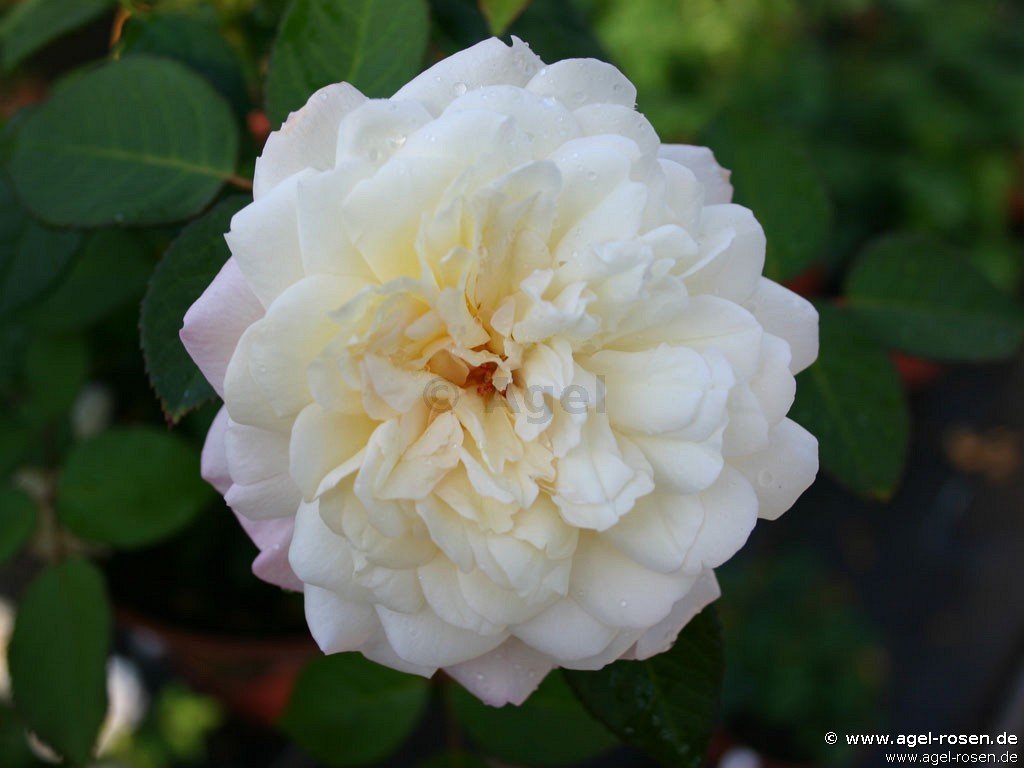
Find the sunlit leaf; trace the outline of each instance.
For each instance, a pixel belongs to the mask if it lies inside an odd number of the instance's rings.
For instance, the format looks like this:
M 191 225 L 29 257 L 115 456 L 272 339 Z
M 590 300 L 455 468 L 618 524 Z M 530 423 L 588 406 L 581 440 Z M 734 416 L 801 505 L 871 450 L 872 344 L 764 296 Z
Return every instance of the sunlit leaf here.
M 353 0 L 346 2 L 331 0 L 292 0 L 282 22 L 272 52 L 266 86 L 268 114 L 273 124 L 278 125 L 293 111 L 304 105 L 313 92 L 328 84 L 347 81 L 370 97 L 388 97 L 419 72 L 425 50 L 429 28 L 425 0 Z

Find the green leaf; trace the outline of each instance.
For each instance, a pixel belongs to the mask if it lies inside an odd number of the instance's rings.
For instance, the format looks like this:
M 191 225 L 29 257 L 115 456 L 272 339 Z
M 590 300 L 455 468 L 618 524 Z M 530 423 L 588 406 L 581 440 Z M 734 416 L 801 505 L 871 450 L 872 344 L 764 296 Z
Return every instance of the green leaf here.
M 909 433 L 909 416 L 901 383 L 888 354 L 874 339 L 859 328 L 847 314 L 831 306 L 820 305 L 820 352 L 816 363 L 798 376 L 796 401 L 790 416 L 818 437 L 820 458 L 824 468 L 841 482 L 857 492 L 879 498 L 889 497 L 899 479 L 905 462 Z
M 719 624 L 713 609 L 707 608 L 685 627 L 670 650 L 644 661 L 618 661 L 596 672 L 565 671 L 566 679 L 585 706 L 614 733 L 624 740 L 642 749 L 663 765 L 675 768 L 699 768 L 703 762 L 717 714 L 723 677 L 723 656 Z
M 87 327 L 117 309 L 142 297 L 152 266 L 145 241 L 136 233 L 123 230 L 109 229 L 90 233 L 81 251 L 57 288 L 32 310 L 33 325 L 51 331 L 68 330 Z
M 177 62 L 138 55 L 66 77 L 48 100 L 21 122 L 14 136 L 8 170 L 17 194 L 36 216 L 53 224 L 95 227 L 113 224 L 150 224 L 174 221 L 192 216 L 210 202 L 234 168 L 238 144 L 237 128 L 227 104 L 201 77 Z
M 462 752 L 456 752 L 452 753 L 445 753 L 437 755 L 419 764 L 419 768 L 489 768 L 488 764 L 481 758 L 475 755 Z
M 847 306 L 852 314 L 883 343 L 914 354 L 949 360 L 989 360 L 1011 356 L 1018 348 L 1024 335 L 1024 313 L 1015 300 L 996 288 L 967 261 L 942 243 L 917 235 L 892 235 L 868 245 L 855 262 L 846 280 Z
M 153 428 L 132 427 L 111 430 L 75 447 L 69 455 L 58 485 L 56 510 L 60 520 L 75 534 L 89 540 L 123 548 L 134 548 L 151 544 L 176 532 L 190 522 L 212 496 L 212 490 L 200 477 L 198 452 L 177 437 Z
M 290 112 L 302 107 L 313 92 L 331 83 L 347 81 L 370 97 L 388 97 L 419 72 L 427 42 L 429 27 L 425 0 L 292 0 L 283 20 L 272 52 L 267 80 L 267 109 L 272 124 L 280 124 Z
M 0 704 L 0 754 L 4 759 L 4 768 L 40 768 L 41 764 L 34 756 L 28 743 L 24 726 L 14 709 L 6 704 Z
M 571 0 L 532 0 L 529 6 L 512 26 L 509 32 L 529 42 L 533 51 L 548 63 L 567 58 L 591 57 L 608 61 L 609 57 L 590 28 L 585 17 Z
M 355 652 L 319 657 L 304 667 L 280 724 L 285 733 L 314 758 L 330 766 L 348 766 L 374 763 L 392 754 L 409 735 L 423 713 L 428 697 L 428 684 L 424 679 L 374 664 Z
M 224 236 L 228 230 L 232 216 L 248 202 L 248 197 L 237 195 L 226 199 L 204 216 L 188 225 L 172 244 L 154 272 L 142 306 L 140 329 L 142 347 L 151 384 L 160 399 L 165 415 L 173 423 L 214 396 L 214 391 L 185 350 L 178 335 L 185 313 L 211 282 L 230 255 Z
M 735 202 L 750 208 L 763 227 L 767 238 L 765 275 L 773 280 L 782 281 L 797 276 L 823 255 L 831 227 L 832 206 L 816 169 L 807 153 L 794 138 L 743 118 L 736 118 L 713 128 L 709 142 L 720 164 L 732 171 Z
M 97 17 L 115 4 L 116 0 L 22 0 L 0 21 L 0 61 L 4 69 L 10 69 L 31 54 L 62 35 L 85 24 Z
M 496 36 L 501 36 L 510 25 L 525 9 L 531 0 L 478 0 L 480 8 L 487 20 L 491 33 Z
M 9 185 L 0 178 L 0 318 L 7 317 L 35 300 L 59 281 L 80 243 L 78 232 L 57 230 L 46 227 L 32 219 L 16 199 Z
M 49 745 L 75 763 L 87 763 L 106 710 L 106 660 L 111 637 L 111 615 L 101 573 L 85 560 L 75 559 L 47 568 L 27 588 L 20 602 L 9 649 L 9 665 L 15 705 L 28 727 Z
M 11 488 L 0 488 L 0 564 L 4 563 L 20 551 L 35 530 L 37 517 L 36 506 L 32 499 L 22 491 Z
M 89 359 L 88 350 L 83 340 L 76 336 L 60 337 L 38 336 L 31 341 L 26 352 L 24 367 L 24 389 L 27 397 L 20 410 L 21 417 L 28 425 L 39 427 L 65 416 L 87 380 L 89 369 Z
M 574 764 L 594 757 L 614 746 L 618 741 L 589 715 L 574 696 L 560 673 L 556 671 L 548 675 L 535 692 L 519 707 L 508 706 L 499 709 L 487 706 L 463 688 L 457 686 L 453 691 L 455 709 L 460 723 L 476 743 L 487 753 L 505 762 L 534 766 L 552 766 Z
M 239 113 L 245 113 L 249 106 L 249 96 L 239 57 L 219 29 L 215 12 L 210 8 L 208 13 L 152 13 L 132 16 L 123 29 L 120 51 L 122 56 L 149 55 L 174 59 L 190 67 L 212 84 Z

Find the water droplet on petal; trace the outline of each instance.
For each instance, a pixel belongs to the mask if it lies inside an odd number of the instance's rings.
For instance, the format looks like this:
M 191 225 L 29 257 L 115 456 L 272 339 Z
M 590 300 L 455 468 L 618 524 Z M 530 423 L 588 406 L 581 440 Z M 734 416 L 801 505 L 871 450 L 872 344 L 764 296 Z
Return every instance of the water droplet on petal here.
M 465 94 L 468 89 L 467 85 L 463 82 L 456 82 L 453 87 L 454 92 L 457 96 L 461 96 Z
M 625 600 L 620 600 L 619 605 L 621 608 L 625 608 L 628 606 L 628 602 Z
M 769 470 L 761 470 L 758 474 L 757 478 L 760 485 L 766 488 L 770 486 L 774 483 L 774 476 Z

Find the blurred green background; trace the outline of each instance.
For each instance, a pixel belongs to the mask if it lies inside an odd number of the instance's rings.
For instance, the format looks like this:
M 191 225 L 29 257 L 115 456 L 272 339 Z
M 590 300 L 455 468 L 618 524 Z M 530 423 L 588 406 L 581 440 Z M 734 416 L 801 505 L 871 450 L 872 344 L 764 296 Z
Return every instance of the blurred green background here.
M 767 274 L 815 300 L 822 309 L 822 358 L 800 378 L 794 417 L 821 438 L 822 478 L 781 522 L 759 526 L 749 547 L 723 569 L 720 612 L 725 642 L 725 685 L 708 761 L 725 766 L 882 764 L 877 752 L 825 745 L 825 731 L 1014 730 L 1024 736 L 1024 712 L 1013 703 L 1024 688 L 1024 596 L 1021 446 L 1021 282 L 1024 254 L 1024 3 L 1004 0 L 514 0 L 124 0 L 0 0 L 0 482 L 0 649 L 7 650 L 19 601 L 25 616 L 12 644 L 64 659 L 57 665 L 13 660 L 14 705 L 6 663 L 0 667 L 0 766 L 36 765 L 48 751 L 24 735 L 33 726 L 67 754 L 88 755 L 104 718 L 98 764 L 132 766 L 493 765 L 653 766 L 637 745 L 624 745 L 581 708 L 560 675 L 554 675 L 524 709 L 498 716 L 449 686 L 427 687 L 344 660 L 319 659 L 305 635 L 301 599 L 259 583 L 248 571 L 255 551 L 221 500 L 198 479 L 198 449 L 218 406 L 177 344 L 176 322 L 227 255 L 219 233 L 240 204 L 266 133 L 318 86 L 345 77 L 344 62 L 331 58 L 351 29 L 302 26 L 311 8 L 348 6 L 411 18 L 399 37 L 373 39 L 367 55 L 409 57 L 411 72 L 497 32 L 522 36 L 546 60 L 593 55 L 616 63 L 638 86 L 639 104 L 665 142 L 706 143 L 733 172 L 737 201 L 753 208 L 769 235 Z M 30 138 L 67 146 L 79 130 L 105 122 L 124 135 L 151 130 L 155 116 L 121 98 L 95 99 L 86 66 L 113 59 L 104 71 L 121 73 L 134 56 L 173 60 L 199 80 L 181 81 L 209 106 L 197 126 L 227 141 L 219 180 L 167 204 L 174 212 L 143 211 L 145 198 L 105 201 L 106 173 L 93 167 L 68 168 L 69 183 L 24 172 Z M 383 698 L 394 713 L 385 723 L 360 718 Z M 288 57 L 305 63 L 298 81 L 281 73 Z

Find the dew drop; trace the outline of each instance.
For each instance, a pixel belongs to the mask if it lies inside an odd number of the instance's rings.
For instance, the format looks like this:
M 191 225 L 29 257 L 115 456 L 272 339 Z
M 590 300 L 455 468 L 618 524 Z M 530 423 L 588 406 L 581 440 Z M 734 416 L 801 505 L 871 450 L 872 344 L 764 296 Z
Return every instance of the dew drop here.
M 586 93 L 582 91 L 578 91 L 573 94 L 574 101 L 578 104 L 582 104 L 586 98 Z
M 453 90 L 457 96 L 462 96 L 467 92 L 468 88 L 465 82 L 456 82 L 453 87 Z
M 758 481 L 761 486 L 766 488 L 770 486 L 774 483 L 774 476 L 769 470 L 761 470 L 758 474 Z
M 625 600 L 620 600 L 619 605 L 621 608 L 625 608 L 628 606 L 628 602 Z
M 591 170 L 586 173 L 586 178 L 590 181 L 595 181 L 598 175 L 596 171 Z
M 484 679 L 484 675 L 481 673 L 477 673 L 476 672 L 475 677 L 478 681 L 482 681 Z
M 380 154 L 379 149 L 373 148 L 368 151 L 368 157 L 371 162 L 377 162 L 380 158 Z

